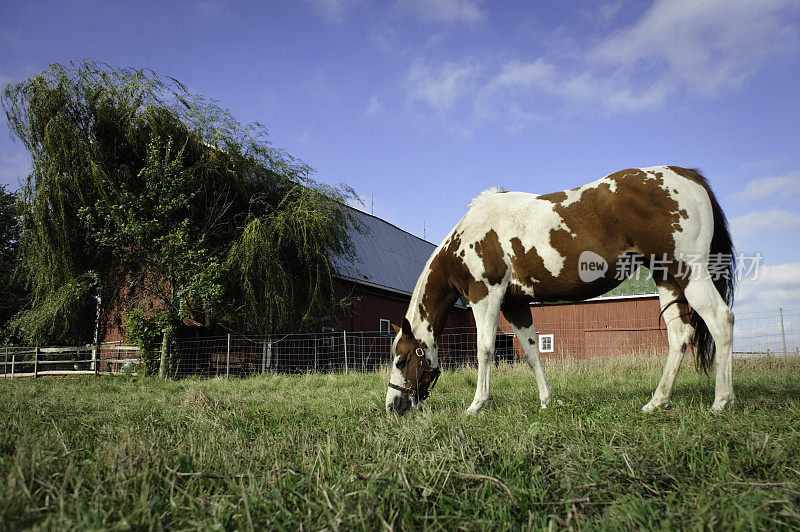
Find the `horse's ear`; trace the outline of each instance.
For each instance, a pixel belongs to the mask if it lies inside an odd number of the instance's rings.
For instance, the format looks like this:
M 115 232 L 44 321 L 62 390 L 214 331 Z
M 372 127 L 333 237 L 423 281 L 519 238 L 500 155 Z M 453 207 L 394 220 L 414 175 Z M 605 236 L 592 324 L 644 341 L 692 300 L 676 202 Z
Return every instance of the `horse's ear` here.
M 395 335 L 400 333 L 401 331 L 400 327 L 394 324 L 391 324 L 391 326 L 394 331 Z
M 414 338 L 413 333 L 409 321 L 404 316 L 402 323 L 402 330 L 403 334 L 411 338 Z

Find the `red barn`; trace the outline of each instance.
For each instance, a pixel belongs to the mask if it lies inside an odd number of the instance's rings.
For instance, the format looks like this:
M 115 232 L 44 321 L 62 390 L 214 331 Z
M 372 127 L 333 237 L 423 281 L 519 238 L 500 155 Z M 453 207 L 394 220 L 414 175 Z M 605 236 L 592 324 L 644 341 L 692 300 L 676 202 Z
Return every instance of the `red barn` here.
M 602 296 L 580 302 L 554 305 L 532 304 L 531 310 L 538 337 L 540 350 L 545 357 L 562 358 L 611 357 L 629 354 L 666 354 L 668 347 L 666 326 L 660 315 L 660 306 L 655 284 L 646 269 L 642 269 L 615 289 Z M 510 331 L 510 325 L 501 318 L 501 330 Z
M 353 252 L 350 257 L 334 257 L 335 288 L 338 298 L 348 298 L 351 303 L 326 329 L 353 332 L 371 331 L 389 333 L 391 323 L 399 325 L 406 311 L 418 277 L 436 246 L 393 225 L 375 216 L 353 209 L 362 231 L 352 230 Z M 106 309 L 103 318 L 102 343 L 125 343 L 126 337 L 119 308 Z M 447 328 L 475 327 L 472 315 L 465 302 L 458 302 L 454 308 L 446 324 Z M 185 320 L 179 336 L 183 338 L 195 338 L 201 336 L 202 324 Z M 227 334 L 227 330 L 217 325 L 214 331 L 204 331 L 218 336 Z

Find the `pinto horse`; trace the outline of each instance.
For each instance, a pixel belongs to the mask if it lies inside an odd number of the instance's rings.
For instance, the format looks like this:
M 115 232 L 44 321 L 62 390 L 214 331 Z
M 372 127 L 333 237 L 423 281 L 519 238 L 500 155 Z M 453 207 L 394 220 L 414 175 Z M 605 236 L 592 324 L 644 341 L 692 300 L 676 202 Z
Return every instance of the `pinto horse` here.
M 478 414 L 489 398 L 491 359 L 501 310 L 515 332 L 536 379 L 542 409 L 548 405 L 551 395 L 538 350 L 530 307 L 531 302 L 550 304 L 585 300 L 600 295 L 619 285 L 624 276 L 616 275 L 625 259 L 635 258 L 661 275 L 654 274 L 669 342 L 669 352 L 659 385 L 642 411 L 650 412 L 669 403 L 675 378 L 688 345 L 694 346 L 698 367 L 707 372 L 716 353 L 715 399 L 711 411 L 720 412 L 735 399 L 732 387 L 733 284 L 735 267 L 732 241 L 724 215 L 705 178 L 698 171 L 672 166 L 622 170 L 583 186 L 542 196 L 493 188 L 482 193 L 471 202 L 469 210 L 434 251 L 417 282 L 407 312 L 392 344 L 393 360 L 386 398 L 386 411 L 401 414 L 425 399 L 439 375 L 437 341 L 453 304 L 461 295 L 469 301 L 477 326 L 478 387 L 467 413 Z M 588 252 L 595 261 L 605 261 L 609 270 L 590 276 L 580 274 L 581 256 Z

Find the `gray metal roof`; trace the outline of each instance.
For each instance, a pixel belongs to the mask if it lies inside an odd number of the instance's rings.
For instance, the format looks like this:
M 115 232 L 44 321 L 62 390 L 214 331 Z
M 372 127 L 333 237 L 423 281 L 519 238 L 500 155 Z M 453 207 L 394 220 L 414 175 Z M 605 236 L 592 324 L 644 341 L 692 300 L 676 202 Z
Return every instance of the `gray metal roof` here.
M 416 282 L 426 263 L 436 246 L 429 242 L 411 234 L 379 218 L 356 209 L 351 209 L 362 226 L 363 233 L 351 228 L 351 236 L 353 243 L 353 257 L 334 257 L 333 264 L 337 274 L 341 277 L 357 282 L 409 294 L 413 292 Z

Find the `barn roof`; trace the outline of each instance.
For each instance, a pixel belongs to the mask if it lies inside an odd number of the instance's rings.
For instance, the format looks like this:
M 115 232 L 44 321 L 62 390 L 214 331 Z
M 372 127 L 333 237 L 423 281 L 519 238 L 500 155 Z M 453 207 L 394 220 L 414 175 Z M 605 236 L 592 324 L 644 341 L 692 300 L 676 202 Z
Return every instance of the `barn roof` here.
M 417 279 L 436 245 L 401 229 L 382 219 L 359 210 L 349 207 L 361 226 L 361 231 L 352 229 L 350 234 L 353 244 L 353 253 L 351 257 L 336 256 L 333 260 L 334 269 L 339 277 L 364 285 L 373 286 L 409 295 L 413 292 Z M 643 268 L 640 276 L 635 274 L 615 288 L 599 297 L 621 297 L 656 293 L 656 287 L 647 269 Z
M 375 216 L 352 208 L 352 212 L 362 227 L 362 231 L 352 230 L 350 234 L 353 244 L 353 257 L 335 257 L 333 263 L 338 276 L 359 283 L 399 292 L 410 295 L 413 291 L 418 277 L 436 246 L 429 242 L 403 230 Z
M 604 298 L 643 295 L 651 295 L 657 293 L 656 285 L 649 270 L 642 266 L 639 271 L 635 272 L 627 279 L 620 284 L 620 285 L 599 297 Z

